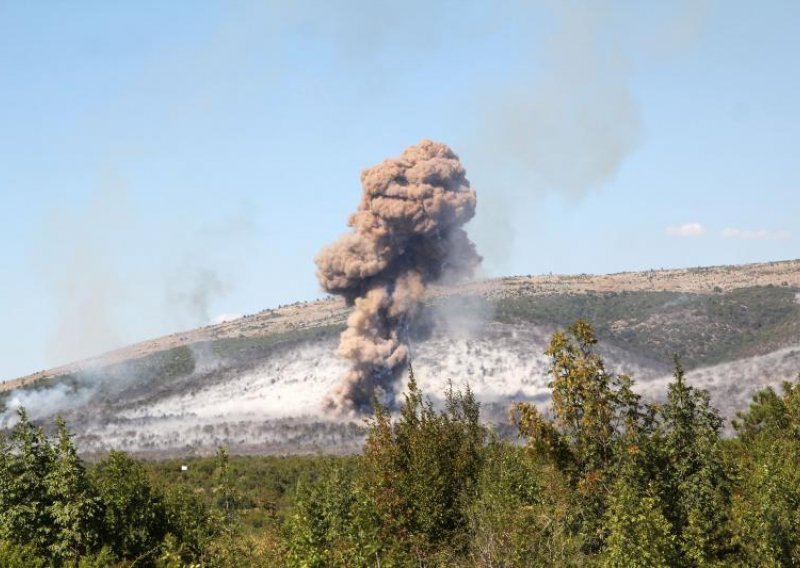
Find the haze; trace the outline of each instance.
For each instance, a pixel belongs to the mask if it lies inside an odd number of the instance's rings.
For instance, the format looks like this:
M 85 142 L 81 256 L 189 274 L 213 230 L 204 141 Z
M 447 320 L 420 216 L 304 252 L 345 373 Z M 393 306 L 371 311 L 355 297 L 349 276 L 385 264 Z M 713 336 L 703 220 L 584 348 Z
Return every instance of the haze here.
M 634 2 L 506 2 L 499 7 L 480 2 L 406 2 L 385 7 L 355 0 L 327 3 L 245 2 L 223 6 L 208 2 L 102 4 L 0 3 L 0 168 L 2 267 L 0 282 L 0 379 L 6 379 L 146 338 L 285 303 L 320 297 L 312 260 L 319 248 L 345 231 L 344 221 L 359 201 L 359 172 L 425 137 L 443 141 L 457 152 L 481 198 L 475 218 L 467 228 L 484 258 L 485 275 L 597 272 L 796 259 L 800 182 L 795 155 L 800 139 L 799 98 L 800 6 L 792 2 L 669 2 L 642 9 Z

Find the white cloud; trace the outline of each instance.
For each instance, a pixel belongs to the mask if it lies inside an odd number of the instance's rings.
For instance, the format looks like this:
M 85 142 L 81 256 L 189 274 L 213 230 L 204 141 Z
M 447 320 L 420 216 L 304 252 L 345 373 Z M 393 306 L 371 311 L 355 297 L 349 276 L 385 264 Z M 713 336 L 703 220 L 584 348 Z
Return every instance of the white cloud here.
M 676 226 L 668 226 L 666 229 L 666 234 L 670 236 L 681 237 L 695 237 L 704 235 L 706 232 L 706 228 L 700 223 L 694 222 L 692 223 L 688 223 Z
M 721 231 L 721 235 L 726 238 L 732 238 L 750 240 L 783 240 L 791 238 L 791 233 L 786 230 L 773 230 L 761 229 L 755 230 L 731 228 L 726 228 Z

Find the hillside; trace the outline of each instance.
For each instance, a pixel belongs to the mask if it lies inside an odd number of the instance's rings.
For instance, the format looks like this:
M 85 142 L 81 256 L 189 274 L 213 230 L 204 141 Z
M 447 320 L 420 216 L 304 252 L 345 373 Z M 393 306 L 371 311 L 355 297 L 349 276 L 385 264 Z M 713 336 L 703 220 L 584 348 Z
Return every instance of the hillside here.
M 711 391 L 715 404 L 728 414 L 760 386 L 778 383 L 800 372 L 800 260 L 762 264 L 628 273 L 597 276 L 523 276 L 475 282 L 464 286 L 434 289 L 429 299 L 433 331 L 412 341 L 412 359 L 418 380 L 425 393 L 442 394 L 449 380 L 458 385 L 468 382 L 483 403 L 487 417 L 502 423 L 509 400 L 547 401 L 546 359 L 542 354 L 552 331 L 582 317 L 594 323 L 610 366 L 633 375 L 641 392 L 656 399 L 661 395 L 673 352 L 682 354 L 691 379 Z M 206 453 L 222 443 L 239 453 L 346 452 L 358 450 L 364 426 L 360 418 L 331 418 L 320 411 L 320 399 L 338 380 L 346 366 L 334 355 L 338 336 L 349 311 L 339 300 L 329 299 L 266 310 L 244 318 L 139 343 L 92 359 L 5 382 L 2 395 L 6 407 L 23 404 L 37 420 L 59 412 L 69 420 L 83 451 L 93 452 L 115 447 L 152 455 Z M 14 417 L 8 410 L 0 419 L 7 425 Z

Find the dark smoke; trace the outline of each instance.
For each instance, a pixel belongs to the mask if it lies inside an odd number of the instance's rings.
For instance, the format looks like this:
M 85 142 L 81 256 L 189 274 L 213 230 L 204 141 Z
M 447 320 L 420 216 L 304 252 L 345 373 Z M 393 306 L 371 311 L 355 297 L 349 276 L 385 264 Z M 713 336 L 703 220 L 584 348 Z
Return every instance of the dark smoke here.
M 447 145 L 423 139 L 418 145 L 408 147 L 399 158 L 392 158 L 361 173 L 362 198 L 358 208 L 347 223 L 354 230 L 322 250 L 316 259 L 319 281 L 325 291 L 345 297 L 347 304 L 356 306 L 342 335 L 338 352 L 353 364 L 342 382 L 326 399 L 326 407 L 341 412 L 359 412 L 369 409 L 373 393 L 392 401 L 395 385 L 406 366 L 409 355 L 407 340 L 408 329 L 418 315 L 427 284 L 445 278 L 460 278 L 470 275 L 482 260 L 462 227 L 475 214 L 476 198 L 457 156 Z

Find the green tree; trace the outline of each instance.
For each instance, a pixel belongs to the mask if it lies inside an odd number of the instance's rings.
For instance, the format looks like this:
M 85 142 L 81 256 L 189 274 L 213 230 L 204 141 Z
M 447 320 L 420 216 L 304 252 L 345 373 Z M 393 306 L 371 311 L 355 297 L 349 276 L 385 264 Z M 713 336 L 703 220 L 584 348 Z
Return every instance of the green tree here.
M 734 448 L 739 468 L 738 485 L 734 496 L 733 519 L 734 540 L 741 548 L 745 564 L 769 567 L 788 566 L 800 566 L 800 384 L 786 382 L 780 396 L 771 387 L 756 394 L 748 410 L 739 414 L 734 426 L 739 436 Z
M 605 568 L 669 568 L 676 565 L 672 527 L 665 517 L 661 509 L 661 504 L 658 498 L 639 491 L 637 485 L 624 477 L 618 477 L 612 489 L 605 518 L 605 524 L 608 534 L 601 556 L 601 565 Z
M 43 557 L 39 555 L 37 550 L 32 545 L 20 545 L 4 540 L 0 540 L 0 565 L 4 568 L 46 568 L 48 564 L 47 560 Z
M 360 486 L 374 508 L 373 513 L 381 529 L 381 542 L 395 543 L 420 559 L 430 558 L 445 547 L 457 553 L 468 547 L 466 506 L 475 496 L 482 463 L 482 449 L 486 439 L 486 431 L 479 421 L 480 407 L 469 387 L 462 393 L 450 388 L 446 394 L 444 409 L 437 413 L 430 400 L 425 400 L 410 370 L 408 387 L 397 423 L 392 423 L 386 410 L 378 408 L 367 438 L 360 470 Z
M 234 473 L 230 463 L 228 452 L 225 447 L 220 446 L 217 450 L 215 461 L 215 467 L 213 475 L 214 486 L 212 490 L 215 500 L 215 505 L 220 512 L 222 531 L 226 538 L 231 539 L 236 531 L 237 517 L 237 502 L 238 498 L 235 483 Z
M 532 460 L 523 449 L 494 438 L 485 449 L 484 466 L 481 473 L 478 496 L 470 506 L 471 540 L 471 556 L 476 564 L 482 566 L 526 567 L 531 566 L 585 566 L 589 560 L 581 553 L 581 539 L 570 533 L 568 517 L 571 491 L 568 478 L 553 465 Z
M 163 542 L 160 559 L 163 566 L 179 566 L 199 563 L 207 554 L 220 530 L 220 516 L 214 514 L 196 491 L 182 484 L 167 487 L 163 494 L 166 528 L 166 536 Z
M 369 516 L 368 508 L 359 504 L 359 495 L 355 484 L 356 470 L 351 466 L 337 464 L 328 466 L 317 479 L 305 475 L 299 482 L 296 491 L 293 511 L 288 523 L 290 547 L 288 562 L 293 566 L 319 567 L 330 566 L 371 566 L 380 547 L 374 529 L 366 520 Z M 363 513 L 365 522 L 357 523 L 355 517 Z
M 604 523 L 607 534 L 601 556 L 601 565 L 607 568 L 640 567 L 671 567 L 679 565 L 679 557 L 673 527 L 664 515 L 664 506 L 657 489 L 657 485 L 648 466 L 652 465 L 648 453 L 652 447 L 646 434 L 628 444 L 625 451 L 619 453 L 615 471 L 615 480 L 610 492 Z
M 16 544 L 32 546 L 39 554 L 47 555 L 53 542 L 53 527 L 55 523 L 52 517 L 51 499 L 45 479 L 55 461 L 55 454 L 42 428 L 34 425 L 30 422 L 24 409 L 20 408 L 18 412 L 18 421 L 12 429 L 8 441 L 3 448 L 3 468 L 0 483 L 0 539 Z
M 99 500 L 90 483 L 85 469 L 78 455 L 64 421 L 60 417 L 57 421 L 58 429 L 58 436 L 55 459 L 45 477 L 46 490 L 50 503 L 50 517 L 53 521 L 50 553 L 54 559 L 74 559 L 87 554 L 98 548 L 101 537 L 99 533 L 102 512 Z
M 240 498 L 236 485 L 236 474 L 231 464 L 227 449 L 221 446 L 217 450 L 215 458 L 215 465 L 212 477 L 212 494 L 214 501 L 214 506 L 212 515 L 214 536 L 209 542 L 201 558 L 203 565 L 212 568 L 237 568 L 243 565 L 255 566 L 256 559 L 248 541 L 242 538 L 241 527 L 238 509 Z
M 120 558 L 145 560 L 157 556 L 160 544 L 168 530 L 167 517 L 162 495 L 153 487 L 142 465 L 125 453 L 113 451 L 96 465 L 92 472 L 92 481 L 97 491 L 104 510 L 103 524 L 104 528 L 104 540 L 115 554 Z
M 659 426 L 652 449 L 662 453 L 655 461 L 661 464 L 661 471 L 652 475 L 660 480 L 659 492 L 666 517 L 670 522 L 677 539 L 683 565 L 692 566 L 712 566 L 724 562 L 732 552 L 730 548 L 729 517 L 731 502 L 731 473 L 724 458 L 720 432 L 722 421 L 717 412 L 711 405 L 708 392 L 688 385 L 680 361 L 676 356 L 674 380 L 668 386 L 667 401 L 659 411 Z
M 398 418 L 394 422 L 387 409 L 375 403 L 375 415 L 369 422 L 369 430 L 363 453 L 352 472 L 339 468 L 330 471 L 321 482 L 301 488 L 291 523 L 291 563 L 300 566 L 350 565 L 354 566 L 451 564 L 454 558 L 465 556 L 470 546 L 468 510 L 477 493 L 482 464 L 486 432 L 479 419 L 479 404 L 468 387 L 463 393 L 448 389 L 443 410 L 437 412 L 430 400 L 424 400 L 411 371 L 408 388 Z
M 528 451 L 536 459 L 548 459 L 570 478 L 573 490 L 573 516 L 587 552 L 595 552 L 601 548 L 605 531 L 602 521 L 609 489 L 613 481 L 613 467 L 619 450 L 631 440 L 637 438 L 649 421 L 647 413 L 642 411 L 639 398 L 632 390 L 632 380 L 628 377 L 607 372 L 602 358 L 594 352 L 597 339 L 591 326 L 585 320 L 579 320 L 565 332 L 555 332 L 546 352 L 551 361 L 550 367 L 553 419 L 547 419 L 532 405 L 523 403 L 515 405 L 514 418 L 521 436 L 526 438 Z

